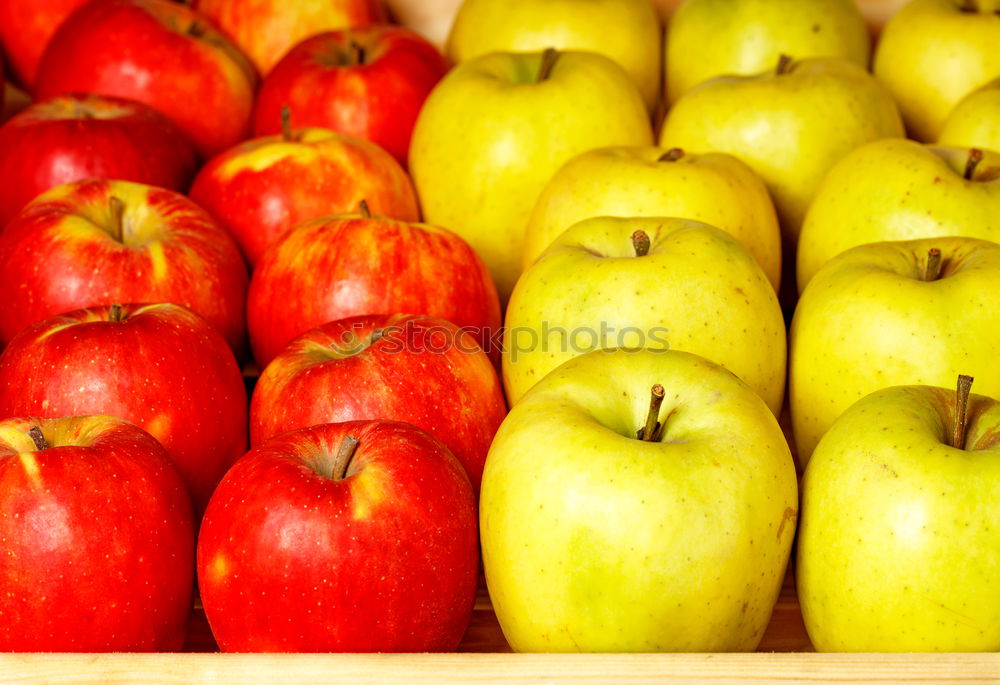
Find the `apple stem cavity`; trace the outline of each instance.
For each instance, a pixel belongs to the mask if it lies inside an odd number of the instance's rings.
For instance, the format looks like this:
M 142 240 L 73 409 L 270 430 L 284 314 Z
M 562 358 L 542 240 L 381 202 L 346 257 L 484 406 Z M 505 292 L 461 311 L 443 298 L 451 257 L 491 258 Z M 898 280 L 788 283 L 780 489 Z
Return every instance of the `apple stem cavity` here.
M 359 43 L 355 40 L 351 40 L 349 43 L 350 57 L 350 63 L 353 65 L 365 65 L 366 53 L 364 46 Z
M 126 317 L 126 314 L 121 304 L 117 303 L 114 303 L 109 306 L 108 315 L 108 321 L 116 323 L 124 321 Z
M 781 54 L 777 63 L 775 71 L 775 75 L 782 75 L 788 73 L 790 67 L 793 61 L 792 57 L 786 54 Z
M 48 445 L 41 430 L 38 426 L 33 426 L 28 432 L 29 437 L 31 438 L 34 444 L 36 451 L 41 451 L 47 449 Z
M 942 267 L 942 261 L 940 249 L 936 248 L 931 248 L 928 252 L 927 258 L 922 276 L 922 281 L 934 281 L 940 278 Z
M 557 60 L 560 54 L 557 49 L 550 47 L 545 49 L 542 54 L 540 66 L 536 81 L 537 83 L 541 83 L 549 78 Z
M 280 115 L 281 119 L 281 132 L 282 138 L 285 142 L 289 142 L 293 140 L 293 135 L 291 123 L 291 116 L 290 109 L 287 105 L 282 107 Z
M 637 439 L 648 442 L 658 440 L 662 427 L 658 419 L 659 413 L 665 394 L 664 387 L 660 384 L 654 384 L 651 389 L 651 398 L 649 408 L 644 426 L 637 431 Z
M 657 161 L 660 162 L 675 162 L 683 158 L 685 154 L 683 149 L 674 147 L 668 150 L 659 157 Z
M 345 478 L 351 462 L 359 445 L 359 440 L 347 434 L 342 441 L 339 447 L 331 470 L 330 477 L 334 480 L 339 481 Z
M 362 199 L 359 204 L 359 212 L 362 217 L 366 219 L 371 218 L 372 214 L 369 206 L 366 199 Z
M 631 238 L 636 257 L 643 257 L 648 255 L 651 244 L 650 238 L 646 232 L 640 229 L 634 231 Z
M 951 442 L 951 446 L 960 449 L 964 449 L 967 427 L 969 397 L 973 381 L 973 377 L 966 375 L 958 375 L 956 395 L 956 411 L 955 420 Z
M 969 151 L 963 176 L 966 181 L 972 181 L 976 170 L 983 158 L 983 153 L 981 149 L 971 148 Z
M 124 234 L 124 222 L 125 204 L 121 199 L 116 196 L 111 196 L 108 201 L 111 218 L 111 237 L 118 242 L 123 242 Z

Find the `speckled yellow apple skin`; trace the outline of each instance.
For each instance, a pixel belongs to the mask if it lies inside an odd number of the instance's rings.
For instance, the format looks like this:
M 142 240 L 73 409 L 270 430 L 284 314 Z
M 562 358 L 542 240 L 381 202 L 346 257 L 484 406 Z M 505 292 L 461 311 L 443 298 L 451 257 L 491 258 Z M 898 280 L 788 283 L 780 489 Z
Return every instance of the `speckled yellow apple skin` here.
M 545 187 L 535 204 L 526 229 L 523 268 L 527 269 L 561 232 L 583 219 L 599 216 L 676 216 L 705 222 L 731 234 L 751 251 L 777 292 L 781 275 L 781 249 L 780 230 L 774 207 L 764 183 L 749 166 L 729 154 L 691 154 L 681 151 L 679 158 L 660 159 L 670 151 L 649 145 L 645 147 L 608 147 L 589 151 L 575 157 L 558 170 Z
M 777 416 L 782 405 L 785 378 L 786 336 L 784 320 L 775 292 L 749 251 L 727 233 L 700 222 L 674 218 L 629 218 L 598 217 L 581 221 L 563 233 L 517 283 L 506 313 L 502 375 L 509 402 L 516 403 L 532 385 L 565 361 L 595 347 L 644 347 L 683 350 L 704 356 L 732 371 L 756 391 Z M 631 237 L 637 229 L 647 232 L 651 244 L 648 255 L 637 258 Z M 607 326 L 608 334 L 601 337 L 601 325 Z
M 853 151 L 832 168 L 820 187 L 806 217 L 800 236 L 797 257 L 797 277 L 800 294 L 819 269 L 828 261 L 845 250 L 864 244 L 890 240 L 909 240 L 941 236 L 958 235 L 1000 241 L 1000 153 L 985 150 L 972 179 L 966 180 L 964 175 L 969 149 L 933 147 L 902 139 L 887 139 L 870 143 Z
M 996 79 L 985 86 L 967 95 L 956 104 L 944 122 L 937 140 L 938 145 L 971 148 L 984 148 L 992 150 L 1000 150 L 1000 79 Z
M 1000 651 L 1000 595 L 997 573 L 1000 563 L 1000 459 L 1000 404 L 989 398 L 972 395 L 969 409 L 970 423 L 964 452 L 947 445 L 954 421 L 956 391 L 937 387 L 911 386 L 884 389 L 865 397 L 845 412 L 823 438 L 807 468 L 803 482 L 802 513 L 797 552 L 798 597 L 810 639 L 819 651 Z
M 859 65 L 841 58 L 813 58 L 791 63 L 786 72 L 778 75 L 775 68 L 754 76 L 721 76 L 700 84 L 683 95 L 668 113 L 658 141 L 662 147 L 680 147 L 691 152 L 717 151 L 733 154 L 751 166 L 764 180 L 774 200 L 786 242 L 794 245 L 809 203 L 826 173 L 842 156 L 868 141 L 889 137 L 902 137 L 904 132 L 899 113 L 888 91 Z
M 867 394 L 888 386 L 912 384 L 951 385 L 960 372 L 975 376 L 977 390 L 988 396 L 1000 396 L 1000 298 L 1000 244 L 969 238 L 947 237 L 910 241 L 884 242 L 860 246 L 835 257 L 816 274 L 798 301 L 790 332 L 789 399 L 793 432 L 800 462 L 806 464 L 820 439 L 842 412 Z M 941 278 L 929 282 L 921 279 L 930 248 L 941 250 L 943 268 Z
M 795 529 L 798 494 L 794 466 L 776 419 L 759 397 L 735 376 L 699 357 L 681 352 L 599 350 L 568 361 L 529 392 L 502 424 L 487 458 L 479 506 L 484 568 L 492 602 L 505 636 L 515 650 L 564 652 L 743 651 L 755 649 L 764 633 L 781 585 Z M 651 386 L 659 381 L 666 390 L 659 417 L 667 423 L 661 442 L 641 442 L 634 437 L 647 412 Z

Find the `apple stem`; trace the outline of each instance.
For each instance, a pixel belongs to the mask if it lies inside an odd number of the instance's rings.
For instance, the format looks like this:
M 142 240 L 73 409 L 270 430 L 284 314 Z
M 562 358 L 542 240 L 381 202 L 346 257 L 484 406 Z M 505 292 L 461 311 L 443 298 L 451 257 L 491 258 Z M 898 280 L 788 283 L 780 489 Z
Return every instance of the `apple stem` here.
M 282 106 L 280 115 L 281 119 L 281 134 L 284 141 L 287 142 L 292 141 L 293 137 L 293 133 L 291 123 L 291 117 L 290 108 L 287 106 Z
M 123 307 L 120 303 L 114 303 L 109 306 L 108 315 L 108 322 L 123 322 L 126 317 Z
M 338 481 L 345 478 L 352 459 L 359 444 L 359 440 L 347 434 L 342 441 L 337 452 L 331 474 L 331 478 Z
M 643 441 L 652 441 L 658 437 L 660 425 L 657 419 L 665 394 L 664 387 L 660 384 L 654 384 L 651 389 L 651 398 L 649 408 L 644 426 L 637 431 L 637 438 Z
M 929 249 L 922 278 L 923 281 L 935 281 L 941 276 L 942 262 L 940 249 L 936 248 Z
M 966 437 L 968 406 L 973 377 L 966 375 L 958 375 L 956 401 L 956 414 L 951 443 L 951 446 L 960 449 L 964 449 Z
M 362 199 L 359 204 L 359 212 L 363 218 L 371 218 L 372 214 L 369 206 L 366 199 Z
M 123 201 L 116 196 L 111 196 L 108 201 L 111 217 L 111 237 L 118 242 L 122 242 L 124 235 L 124 217 L 125 205 Z
M 385 329 L 379 328 L 373 331 L 370 338 L 369 342 L 369 346 L 373 345 L 380 340 L 385 336 Z
M 41 451 L 47 449 L 48 447 L 47 443 L 41 430 L 38 426 L 33 426 L 28 432 L 29 437 L 31 437 L 37 451 Z
M 194 21 L 189 26 L 187 30 L 188 35 L 196 39 L 202 37 L 206 33 L 207 29 L 206 25 L 200 21 Z
M 560 54 L 558 50 L 552 47 L 544 49 L 541 59 L 541 63 L 536 81 L 539 83 L 548 79 Z
M 967 160 L 963 176 L 965 180 L 972 180 L 976 170 L 983 158 L 983 153 L 981 149 L 971 148 L 969 151 Z
M 777 63 L 775 71 L 776 75 L 781 75 L 787 73 L 790 66 L 793 61 L 792 57 L 786 54 L 781 54 Z
M 364 46 L 359 43 L 355 40 L 350 40 L 349 47 L 351 54 L 352 64 L 359 65 L 365 64 L 366 53 Z
M 658 158 L 658 162 L 674 162 L 679 160 L 685 156 L 683 149 L 674 147 L 668 150 Z
M 643 257 L 648 255 L 651 243 L 649 236 L 645 231 L 639 229 L 634 231 L 631 237 L 632 242 L 636 257 Z

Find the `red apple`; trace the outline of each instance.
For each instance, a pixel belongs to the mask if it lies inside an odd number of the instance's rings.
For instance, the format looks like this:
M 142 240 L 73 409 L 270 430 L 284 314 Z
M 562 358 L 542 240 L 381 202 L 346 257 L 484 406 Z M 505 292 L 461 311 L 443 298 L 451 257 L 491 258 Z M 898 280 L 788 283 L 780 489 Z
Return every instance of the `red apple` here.
M 172 118 L 189 137 L 200 154 L 205 158 L 240 141 L 248 136 L 256 79 L 255 71 L 247 58 L 204 17 L 187 6 L 165 0 L 93 0 L 73 13 L 54 34 L 39 66 L 34 93 L 37 99 L 72 92 L 86 92 L 123 97 L 144 102 Z
M 285 433 L 254 448 L 228 472 L 209 503 L 199 534 L 198 575 L 202 601 L 213 634 L 224 651 L 325 652 L 414 652 L 455 650 L 471 618 L 478 576 L 477 515 L 472 490 L 461 465 L 439 441 L 409 424 L 381 421 L 318 425 Z
M 197 175 L 190 191 L 191 198 L 218 217 L 236 239 L 250 265 L 255 265 L 269 245 L 295 225 L 308 219 L 356 211 L 361 199 L 366 199 L 374 212 L 406 221 L 419 221 L 418 201 L 410 177 L 390 155 L 373 143 L 322 129 L 288 130 L 283 135 L 252 139 L 211 159 Z
M 235 359 L 220 335 L 199 316 L 180 306 L 165 303 L 146 305 L 115 305 L 71 312 L 33 324 L 16 336 L 0 356 L 0 418 L 23 416 L 57 417 L 90 414 L 110 414 L 124 418 L 144 428 L 166 448 L 190 490 L 199 511 L 224 473 L 247 448 L 247 401 L 245 385 Z
M 370 315 L 334 321 L 308 331 L 291 342 L 266 368 L 256 384 L 250 406 L 250 445 L 256 445 L 280 433 L 296 428 L 324 423 L 366 419 L 402 420 L 429 432 L 448 447 L 464 467 L 477 494 L 487 452 L 506 411 L 502 388 L 495 369 L 472 336 L 445 320 L 424 316 L 394 315 Z
M 0 40 L 14 78 L 21 86 L 29 90 L 33 87 L 39 61 L 53 33 L 72 12 L 89 0 L 0 0 Z
M 439 317 L 468 330 L 494 360 L 499 351 L 491 343 L 500 326 L 500 310 L 496 288 L 482 260 L 464 240 L 443 228 L 373 216 L 366 213 L 318 219 L 303 223 L 283 236 L 265 253 L 252 274 L 247 303 L 248 328 L 254 357 L 262 369 L 294 338 L 312 328 L 331 321 L 364 314 L 390 314 L 400 312 Z
M 430 42 L 408 29 L 386 25 L 373 25 L 368 27 L 325 33 L 310 38 L 296 46 L 277 64 L 264 81 L 258 94 L 254 114 L 255 135 L 273 134 L 281 130 L 282 108 L 287 106 L 296 125 L 324 127 L 375 142 L 395 156 L 401 164 L 406 165 L 412 129 L 426 97 L 448 69 L 445 59 Z
M 104 178 L 126 180 L 185 191 L 196 169 L 196 157 L 192 145 L 172 121 L 152 108 L 139 102 L 97 95 L 67 95 L 52 97 L 28 107 L 0 127 L 0 175 L 5 181 L 0 187 L 0 229 L 36 195 L 58 185 L 89 178 Z
M 0 274 L 0 343 L 7 343 L 17 332 L 29 324 L 66 311 L 115 302 L 174 302 L 194 310 L 220 331 L 234 351 L 245 349 L 244 303 L 248 276 L 236 243 L 205 211 L 177 192 L 122 181 L 88 180 L 56 187 L 32 201 L 0 233 Z
M 245 51 L 262 75 L 266 75 L 271 69 L 294 45 L 311 36 L 325 31 L 359 26 L 386 21 L 387 16 L 381 0 L 312 0 L 307 2 L 284 0 L 194 0 L 193 5 L 211 19 Z
M 82 416 L 56 419 L 13 418 L 0 422 L 0 613 L 0 651 L 102 652 L 107 651 L 177 651 L 183 646 L 193 597 L 195 539 L 190 498 L 163 447 L 144 430 L 112 416 Z

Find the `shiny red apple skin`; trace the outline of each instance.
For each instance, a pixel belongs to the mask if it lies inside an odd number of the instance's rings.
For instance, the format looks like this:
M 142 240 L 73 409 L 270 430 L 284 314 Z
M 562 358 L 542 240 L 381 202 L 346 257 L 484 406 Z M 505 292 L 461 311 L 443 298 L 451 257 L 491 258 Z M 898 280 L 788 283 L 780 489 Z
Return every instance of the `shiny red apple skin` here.
M 172 119 L 191 140 L 204 159 L 248 137 L 257 75 L 247 58 L 202 15 L 183 4 L 162 0 L 92 0 L 72 14 L 54 34 L 39 66 L 34 93 L 36 99 L 73 92 L 88 92 L 134 99 L 154 107 Z
M 52 35 L 61 24 L 71 13 L 88 0 L 0 0 L 0 43 L 14 79 L 17 83 L 28 91 L 32 89 L 41 57 Z
M 325 424 L 282 434 L 253 449 L 229 471 L 210 502 L 201 527 L 198 546 L 198 574 L 201 597 L 213 634 L 223 651 L 312 652 L 403 652 L 452 651 L 458 646 L 470 620 L 479 576 L 476 507 L 470 484 L 460 464 L 440 442 L 407 423 L 376 421 Z M 343 480 L 330 478 L 332 458 L 348 434 L 360 442 Z
M 200 314 L 222 334 L 237 355 L 245 351 L 245 299 L 248 281 L 247 270 L 234 240 L 203 210 L 187 198 L 174 191 L 120 181 L 88 180 L 53 188 L 29 204 L 0 233 L 0 300 L 0 343 L 6 343 L 26 325 L 66 311 L 119 302 L 176 302 Z M 112 237 L 111 196 L 124 201 L 126 230 L 121 241 Z
M 494 361 L 499 350 L 492 346 L 490 337 L 500 328 L 500 307 L 494 284 L 482 260 L 466 242 L 446 229 L 373 216 L 348 215 L 311 220 L 286 233 L 268 249 L 252 273 L 247 302 L 248 331 L 255 359 L 262 369 L 294 338 L 312 328 L 338 319 L 367 314 L 411 313 L 439 317 L 468 330 Z
M 56 417 L 95 414 L 112 414 L 137 424 L 162 443 L 188 486 L 197 511 L 201 511 L 224 472 L 244 453 L 247 443 L 247 395 L 241 372 L 229 348 L 219 334 L 201 318 L 183 307 L 168 303 L 144 305 L 122 304 L 122 320 L 115 320 L 108 306 L 70 312 L 33 324 L 16 336 L 0 356 L 0 418 L 26 416 Z
M 288 135 L 265 136 L 247 141 L 214 157 L 198 172 L 190 192 L 191 198 L 218 218 L 236 239 L 248 263 L 253 267 L 270 244 L 299 223 L 311 219 L 357 211 L 361 200 L 366 200 L 372 212 L 406 221 L 419 221 L 418 197 L 409 176 L 392 156 L 374 144 L 364 140 L 339 134 L 327 129 L 308 128 L 294 130 Z
M 0 562 L 0 651 L 37 652 L 180 651 L 188 628 L 194 576 L 195 535 L 190 498 L 163 447 L 147 433 L 132 424 L 110 416 L 85 416 L 54 419 L 13 418 L 0 422 L 0 540 L 4 541 Z M 39 451 L 28 433 L 39 427 L 49 446 Z
M 412 30 L 388 25 L 373 25 L 366 27 L 325 33 L 310 38 L 296 46 L 280 61 L 263 81 L 256 100 L 253 126 L 256 135 L 276 134 L 281 130 L 282 109 L 287 106 L 296 125 L 322 127 L 373 141 L 391 153 L 401 164 L 406 165 L 412 130 L 419 112 L 427 96 L 448 69 L 445 59 L 431 43 Z
M 286 0 L 194 0 L 193 6 L 210 18 L 244 50 L 261 74 L 266 76 L 275 64 L 296 44 L 313 35 L 331 30 L 361 26 L 387 21 L 387 15 L 381 0 L 313 0 L 307 2 Z
M 263 371 L 254 389 L 250 407 L 251 446 L 288 430 L 322 423 L 372 419 L 403 421 L 425 430 L 446 445 L 465 469 L 477 495 L 487 452 L 507 409 L 497 371 L 472 336 L 444 320 L 425 316 L 395 315 L 370 315 L 334 321 L 308 331 L 289 344 Z
M 0 187 L 0 230 L 23 207 L 42 192 L 59 185 L 90 178 L 118 179 L 163 187 L 185 192 L 196 170 L 197 159 L 193 146 L 171 120 L 143 103 L 92 94 L 71 94 L 53 97 L 33 104 L 0 126 L 0 175 L 5 181 Z

